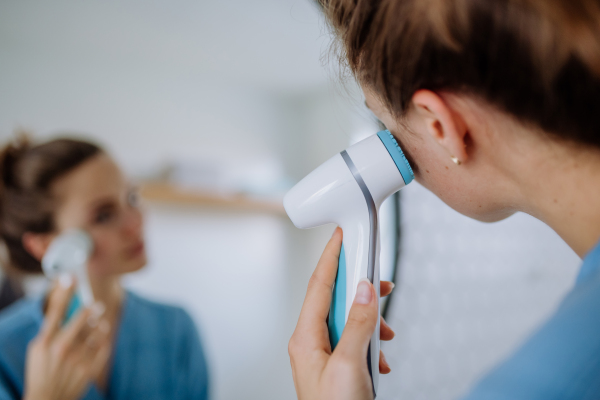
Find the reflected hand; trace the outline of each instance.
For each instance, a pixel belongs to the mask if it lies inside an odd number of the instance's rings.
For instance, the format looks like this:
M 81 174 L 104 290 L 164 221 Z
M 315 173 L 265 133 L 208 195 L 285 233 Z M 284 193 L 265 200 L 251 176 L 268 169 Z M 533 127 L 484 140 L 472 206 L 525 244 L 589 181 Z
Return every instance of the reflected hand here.
M 366 361 L 369 343 L 376 326 L 377 318 L 381 318 L 380 335 L 381 340 L 391 340 L 394 336 L 394 332 L 378 314 L 375 289 L 369 281 L 361 281 L 340 340 L 332 353 L 326 319 L 329 312 L 333 288 L 336 276 L 342 241 L 342 230 L 337 228 L 327 246 L 309 282 L 308 289 L 296 329 L 289 343 L 289 351 L 295 387 L 299 400 L 361 400 L 373 398 L 373 389 Z M 381 282 L 380 290 L 382 297 L 391 293 L 394 285 L 390 282 Z M 391 371 L 382 353 L 380 353 L 379 373 L 386 374 Z
M 81 398 L 90 383 L 97 379 L 110 358 L 111 348 L 108 321 L 98 319 L 102 311 L 90 308 L 83 309 L 63 327 L 64 315 L 74 291 L 73 281 L 62 280 L 61 284 L 54 288 L 49 297 L 46 317 L 38 335 L 30 343 L 27 350 L 24 400 L 68 400 Z

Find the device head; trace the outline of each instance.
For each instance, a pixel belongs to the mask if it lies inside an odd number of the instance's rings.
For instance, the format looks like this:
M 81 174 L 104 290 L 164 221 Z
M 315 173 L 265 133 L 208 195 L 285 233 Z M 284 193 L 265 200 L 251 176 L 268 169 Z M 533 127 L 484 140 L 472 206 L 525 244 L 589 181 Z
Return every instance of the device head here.
M 61 234 L 52 241 L 42 260 L 42 268 L 46 276 L 52 279 L 57 277 L 63 273 L 78 273 L 81 268 L 85 268 L 93 250 L 93 241 L 86 231 L 73 229 L 65 232 Z
M 343 152 L 334 156 L 318 167 L 292 188 L 284 198 L 284 208 L 295 226 L 299 228 L 310 228 L 329 223 L 343 224 L 342 222 L 365 209 L 364 186 L 368 190 L 377 208 L 388 197 L 413 180 L 414 175 L 409 164 L 397 143 L 389 131 L 382 131 L 351 146 Z M 362 183 L 357 182 L 357 175 L 362 179 Z

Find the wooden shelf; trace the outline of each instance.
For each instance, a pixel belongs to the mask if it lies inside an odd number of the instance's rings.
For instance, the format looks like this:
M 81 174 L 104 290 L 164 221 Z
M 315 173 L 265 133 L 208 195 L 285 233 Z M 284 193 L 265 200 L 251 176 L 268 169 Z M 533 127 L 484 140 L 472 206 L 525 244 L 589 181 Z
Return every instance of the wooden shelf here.
M 243 195 L 237 195 L 227 196 L 215 193 L 202 192 L 194 189 L 190 189 L 163 182 L 147 182 L 140 185 L 140 194 L 142 198 L 150 202 L 203 207 L 214 207 L 232 210 L 233 211 L 242 211 L 274 214 L 282 216 L 286 215 L 281 201 L 256 199 Z

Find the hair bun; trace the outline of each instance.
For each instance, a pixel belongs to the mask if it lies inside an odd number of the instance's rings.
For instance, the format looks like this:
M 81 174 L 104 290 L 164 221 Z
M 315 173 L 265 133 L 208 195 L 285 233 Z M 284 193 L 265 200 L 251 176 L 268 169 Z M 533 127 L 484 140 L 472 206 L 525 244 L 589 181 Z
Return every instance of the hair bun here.
M 13 140 L 0 150 L 0 200 L 4 195 L 6 188 L 13 186 L 15 183 L 13 178 L 15 166 L 22 157 L 31 147 L 29 136 L 25 131 L 17 131 Z

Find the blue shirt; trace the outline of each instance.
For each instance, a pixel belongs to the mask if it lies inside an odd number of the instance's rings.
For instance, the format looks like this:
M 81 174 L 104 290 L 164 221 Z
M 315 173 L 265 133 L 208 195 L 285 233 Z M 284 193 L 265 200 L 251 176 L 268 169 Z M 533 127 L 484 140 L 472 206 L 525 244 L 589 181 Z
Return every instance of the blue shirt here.
M 480 382 L 464 400 L 600 400 L 600 243 L 586 256 L 574 287 L 567 295 L 551 318 L 528 339 L 511 357 L 496 368 Z
M 142 298 L 130 292 L 126 292 L 122 310 L 120 325 L 118 329 L 107 390 L 105 394 L 92 385 L 82 398 L 86 400 L 155 399 L 193 399 L 204 400 L 208 398 L 208 376 L 206 363 L 196 328 L 189 315 L 181 308 L 156 303 Z M 42 299 L 20 301 L 0 313 L 0 400 L 21 399 L 23 394 L 25 362 L 27 345 L 37 334 L 43 320 Z

